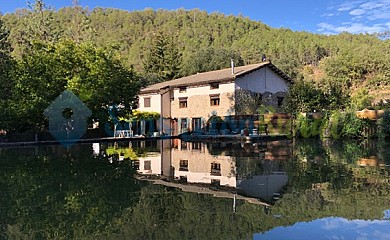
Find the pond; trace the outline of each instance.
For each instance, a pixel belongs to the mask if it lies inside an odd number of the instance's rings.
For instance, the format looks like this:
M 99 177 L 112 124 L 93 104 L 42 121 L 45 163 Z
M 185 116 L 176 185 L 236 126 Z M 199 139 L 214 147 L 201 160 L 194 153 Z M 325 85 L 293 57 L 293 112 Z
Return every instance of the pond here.
M 61 145 L 49 146 L 10 148 L 0 148 L 0 239 L 315 239 L 390 239 L 390 143 L 382 141 L 338 142 L 314 140 L 286 140 L 261 142 L 187 142 L 177 139 L 166 140 L 84 144 L 77 144 L 67 149 Z

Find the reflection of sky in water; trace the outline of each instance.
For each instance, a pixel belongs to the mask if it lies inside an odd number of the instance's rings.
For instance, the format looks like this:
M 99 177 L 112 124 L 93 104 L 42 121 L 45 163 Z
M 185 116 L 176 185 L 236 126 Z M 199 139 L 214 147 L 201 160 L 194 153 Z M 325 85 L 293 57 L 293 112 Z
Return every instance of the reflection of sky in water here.
M 390 239 L 390 220 L 374 220 L 370 221 L 364 220 L 349 220 L 342 218 L 331 217 L 329 218 L 318 219 L 310 222 L 301 222 L 289 227 L 278 227 L 262 234 L 255 234 L 253 238 L 255 240 L 278 240 L 282 239 L 289 240 L 306 240 L 318 239 L 347 240 L 351 239 L 362 240 L 381 240 Z M 390 212 L 388 209 L 385 213 L 385 218 L 390 216 Z

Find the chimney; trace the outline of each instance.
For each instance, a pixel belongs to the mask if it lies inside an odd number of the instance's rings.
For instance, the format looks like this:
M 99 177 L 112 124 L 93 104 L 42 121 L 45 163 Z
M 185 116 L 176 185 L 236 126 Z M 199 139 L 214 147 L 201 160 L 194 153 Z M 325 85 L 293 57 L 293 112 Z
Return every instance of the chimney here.
M 231 59 L 231 75 L 234 75 L 234 61 L 235 60 Z
M 266 60 L 266 55 L 264 53 L 262 56 L 262 62 L 265 62 Z

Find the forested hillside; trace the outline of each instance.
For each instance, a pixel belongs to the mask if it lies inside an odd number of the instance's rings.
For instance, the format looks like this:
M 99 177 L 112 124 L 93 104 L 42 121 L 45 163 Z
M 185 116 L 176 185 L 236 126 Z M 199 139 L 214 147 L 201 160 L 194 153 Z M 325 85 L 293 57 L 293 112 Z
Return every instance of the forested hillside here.
M 229 66 L 231 56 L 242 64 L 259 62 L 263 53 L 279 67 L 296 78 L 311 72 L 306 66 L 317 66 L 320 61 L 326 59 L 322 69 L 333 78 L 340 77 L 345 84 L 352 83 L 356 80 L 368 80 L 368 85 L 379 82 L 383 84 L 389 76 L 390 50 L 390 41 L 382 41 L 375 36 L 365 35 L 354 35 L 346 33 L 334 36 L 327 36 L 302 32 L 294 32 L 288 29 L 273 29 L 262 23 L 242 17 L 228 16 L 218 13 L 209 13 L 197 9 L 193 10 L 180 9 L 175 11 L 145 9 L 144 11 L 129 12 L 124 10 L 95 8 L 91 10 L 76 6 L 51 11 L 44 16 L 48 19 L 44 26 L 38 27 L 58 39 L 62 37 L 68 37 L 76 41 L 91 41 L 99 46 L 106 47 L 110 46 L 118 49 L 126 66 L 134 66 L 137 71 L 148 71 L 145 64 L 156 46 L 166 51 L 163 55 L 175 54 L 182 57 L 180 63 L 174 61 L 176 77 L 216 68 Z M 3 16 L 4 23 L 11 31 L 10 40 L 15 50 L 14 54 L 18 56 L 22 47 L 20 39 L 29 30 L 28 25 L 34 17 L 29 10 L 22 10 Z M 167 56 L 166 64 L 170 63 Z M 35 21 L 36 26 L 41 22 Z
M 26 63 L 26 59 L 35 54 L 43 54 L 36 49 L 45 49 L 47 45 L 61 56 L 61 45 L 67 54 L 72 46 L 79 51 L 80 61 L 83 61 L 83 54 L 90 54 L 89 48 L 97 49 L 95 54 L 100 51 L 105 53 L 103 59 L 111 59 L 118 66 L 137 75 L 137 87 L 157 82 L 205 71 L 229 67 L 231 57 L 239 65 L 261 62 L 262 53 L 277 66 L 298 82 L 302 80 L 310 82 L 310 86 L 324 93 L 337 92 L 345 96 L 365 96 L 372 95 L 378 99 L 390 98 L 388 91 L 390 83 L 390 40 L 382 40 L 378 36 L 365 34 L 355 35 L 347 33 L 329 36 L 303 32 L 294 32 L 288 29 L 274 29 L 262 23 L 240 16 L 228 16 L 218 13 L 208 13 L 199 9 L 189 10 L 180 9 L 173 11 L 148 9 L 132 12 L 116 9 L 85 9 L 77 5 L 56 10 L 50 9 L 41 1 L 37 1 L 31 7 L 1 16 L 2 24 L 0 41 L 10 43 L 13 49 L 4 50 L 8 45 L 1 44 L 1 53 L 5 52 L 10 61 Z M 88 91 L 86 99 L 94 94 Z M 64 83 L 61 87 L 66 88 L 70 84 Z M 86 51 L 80 50 L 79 46 L 83 46 Z M 64 74 L 64 78 L 73 78 Z

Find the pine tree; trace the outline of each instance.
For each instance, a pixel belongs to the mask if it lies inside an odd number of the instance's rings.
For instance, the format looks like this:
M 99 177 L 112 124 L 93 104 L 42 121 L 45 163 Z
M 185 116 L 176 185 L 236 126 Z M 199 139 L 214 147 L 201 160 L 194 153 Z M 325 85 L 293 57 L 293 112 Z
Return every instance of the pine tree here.
M 152 40 L 151 47 L 145 57 L 143 64 L 143 68 L 146 73 L 150 75 L 155 76 L 157 82 L 174 79 L 174 78 L 178 77 L 181 61 L 181 55 L 176 45 L 176 38 L 172 36 L 169 36 L 161 32 L 157 33 Z

